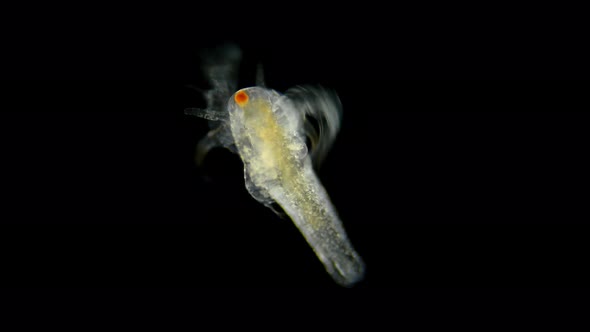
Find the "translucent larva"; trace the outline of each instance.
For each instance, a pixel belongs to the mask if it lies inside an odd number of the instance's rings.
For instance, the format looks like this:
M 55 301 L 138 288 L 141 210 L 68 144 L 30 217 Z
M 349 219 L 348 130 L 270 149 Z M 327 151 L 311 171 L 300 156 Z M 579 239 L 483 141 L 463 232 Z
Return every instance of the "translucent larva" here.
M 225 45 L 204 56 L 203 63 L 204 73 L 213 88 L 205 93 L 208 109 L 187 109 L 185 113 L 209 119 L 212 129 L 198 144 L 197 160 L 201 160 L 212 147 L 223 146 L 238 154 L 243 162 L 246 186 L 250 194 L 261 203 L 270 208 L 277 203 L 296 225 L 333 279 L 342 286 L 351 286 L 363 278 L 365 268 L 362 260 L 351 244 L 335 208 L 315 172 L 333 143 L 340 126 L 342 115 L 340 100 L 335 92 L 316 86 L 300 86 L 290 89 L 283 94 L 261 86 L 256 86 L 237 90 L 236 75 L 241 53 L 236 45 Z M 318 130 L 306 120 L 310 117 L 316 118 Z M 264 82 L 259 69 L 257 81 Z M 311 144 L 309 151 L 305 139 L 310 138 Z

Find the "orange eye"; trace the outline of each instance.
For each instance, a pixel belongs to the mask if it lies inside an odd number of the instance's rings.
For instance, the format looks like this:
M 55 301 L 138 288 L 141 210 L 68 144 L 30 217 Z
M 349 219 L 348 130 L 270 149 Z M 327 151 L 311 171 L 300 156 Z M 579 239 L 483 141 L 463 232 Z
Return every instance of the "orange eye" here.
M 238 91 L 235 95 L 234 99 L 238 105 L 242 106 L 246 103 L 247 103 L 249 98 L 247 94 L 243 91 Z

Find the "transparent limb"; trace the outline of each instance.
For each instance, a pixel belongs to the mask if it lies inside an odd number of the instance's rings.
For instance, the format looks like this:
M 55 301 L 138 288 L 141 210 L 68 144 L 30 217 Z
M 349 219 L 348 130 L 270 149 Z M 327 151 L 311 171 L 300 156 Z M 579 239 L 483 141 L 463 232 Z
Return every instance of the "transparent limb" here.
M 225 112 L 221 112 L 209 109 L 193 108 L 187 108 L 183 111 L 185 115 L 195 116 L 197 117 L 204 118 L 211 121 L 219 121 L 224 119 L 227 118 L 227 114 Z
M 263 66 L 260 62 L 257 67 L 256 78 L 256 85 L 262 87 L 266 87 L 264 76 Z
M 237 45 L 229 43 L 224 44 L 212 49 L 207 50 L 201 53 L 201 60 L 203 73 L 212 88 L 204 92 L 204 96 L 206 100 L 208 108 L 222 111 L 226 110 L 226 102 L 237 89 L 239 65 L 242 56 L 241 51 Z
M 229 129 L 227 125 L 223 124 L 210 131 L 198 142 L 196 150 L 195 159 L 196 164 L 200 167 L 203 163 L 204 159 L 211 149 L 218 147 L 223 147 L 228 149 L 234 153 L 237 153 L 237 150 L 233 141 L 233 138 Z
M 286 213 L 280 211 L 280 206 L 271 198 L 267 190 L 264 189 L 255 185 L 250 176 L 246 166 L 245 165 L 244 170 L 245 186 L 252 197 L 259 202 L 270 209 L 278 216 L 283 219 L 287 219 Z
M 340 129 L 342 118 L 342 108 L 341 103 L 336 93 L 321 87 L 309 86 L 300 86 L 289 89 L 285 94 L 289 100 L 284 106 L 290 107 L 306 116 L 311 117 L 317 121 L 318 130 L 306 119 L 303 129 L 303 133 L 310 138 L 312 145 L 311 156 L 314 167 L 318 169 L 331 148 Z

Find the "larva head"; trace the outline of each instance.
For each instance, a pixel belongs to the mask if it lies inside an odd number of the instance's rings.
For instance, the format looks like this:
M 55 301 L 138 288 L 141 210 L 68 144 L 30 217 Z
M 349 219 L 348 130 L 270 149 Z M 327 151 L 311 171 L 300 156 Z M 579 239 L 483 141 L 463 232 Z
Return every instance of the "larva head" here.
M 278 96 L 279 95 L 275 91 L 259 87 L 251 87 L 239 90 L 231 97 L 228 103 L 230 114 L 240 111 L 246 113 L 255 113 L 262 108 L 270 108 Z

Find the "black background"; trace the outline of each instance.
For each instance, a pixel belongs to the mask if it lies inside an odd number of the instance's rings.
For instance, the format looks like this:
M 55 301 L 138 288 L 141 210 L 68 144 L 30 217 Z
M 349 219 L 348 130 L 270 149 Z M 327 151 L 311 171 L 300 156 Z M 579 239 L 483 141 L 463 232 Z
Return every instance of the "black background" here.
M 252 85 L 257 61 L 264 63 L 269 87 L 282 91 L 297 84 L 318 83 L 336 89 L 344 106 L 343 128 L 319 175 L 338 210 L 352 242 L 367 264 L 367 278 L 356 287 L 587 287 L 587 203 L 588 83 L 562 80 L 583 77 L 586 73 L 567 47 L 550 50 L 529 33 L 495 36 L 496 29 L 471 30 L 461 26 L 393 28 L 372 39 L 369 30 L 326 28 L 311 36 L 307 30 L 270 37 L 270 29 L 247 29 L 238 34 L 204 33 L 207 24 L 183 27 L 163 29 L 155 22 L 151 28 L 103 29 L 85 28 L 78 35 L 71 25 L 48 30 L 35 29 L 5 56 L 2 89 L 1 133 L 2 137 L 2 279 L 6 286 L 127 287 L 336 287 L 291 221 L 280 219 L 249 196 L 244 186 L 240 158 L 224 150 L 213 150 L 200 170 L 193 162 L 195 144 L 208 130 L 205 120 L 183 116 L 183 108 L 205 106 L 198 94 L 185 85 L 203 85 L 196 56 L 201 49 L 229 39 L 239 43 L 244 52 L 240 86 Z

